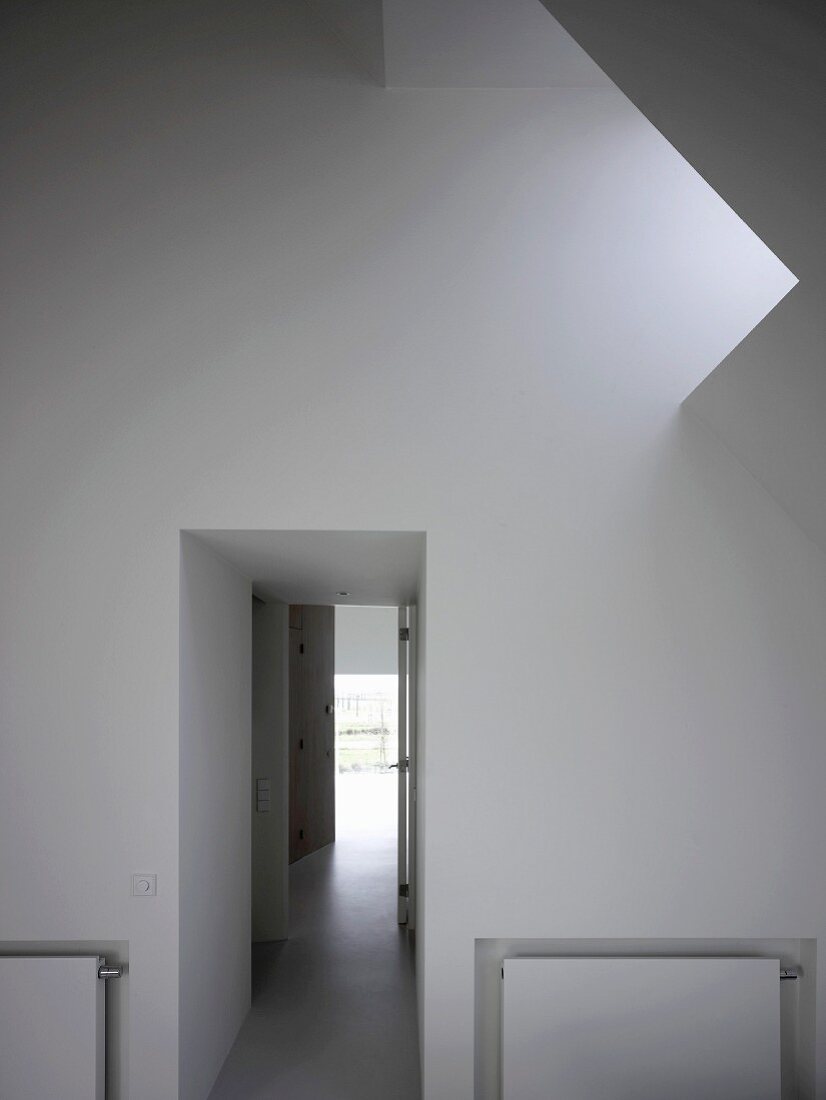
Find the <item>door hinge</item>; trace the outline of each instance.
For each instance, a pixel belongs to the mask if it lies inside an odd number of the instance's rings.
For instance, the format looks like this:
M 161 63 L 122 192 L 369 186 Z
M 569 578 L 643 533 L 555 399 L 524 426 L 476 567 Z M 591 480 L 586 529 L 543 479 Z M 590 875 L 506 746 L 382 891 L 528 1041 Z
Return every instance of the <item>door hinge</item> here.
M 399 627 L 399 642 L 409 642 L 410 638 L 410 631 L 409 627 Z
M 399 885 L 399 896 L 405 898 L 409 898 L 409 885 L 405 883 Z

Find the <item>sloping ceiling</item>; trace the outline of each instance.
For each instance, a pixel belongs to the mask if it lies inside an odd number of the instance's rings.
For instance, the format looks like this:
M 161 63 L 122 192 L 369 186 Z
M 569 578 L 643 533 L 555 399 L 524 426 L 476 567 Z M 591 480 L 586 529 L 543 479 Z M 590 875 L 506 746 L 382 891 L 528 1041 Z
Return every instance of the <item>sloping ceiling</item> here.
M 800 280 L 798 287 L 688 396 L 686 407 L 705 420 L 807 534 L 826 550 L 826 273 L 826 113 L 826 9 L 811 0 L 727 0 L 543 0 L 498 0 L 362 0 L 349 6 L 338 0 L 311 0 L 361 67 L 389 86 L 610 86 L 614 81 Z
M 537 0 L 395 0 L 383 0 L 383 16 L 385 57 L 385 79 L 388 86 L 544 87 L 555 86 L 605 86 L 610 83 L 598 67 L 557 22 L 549 19 Z
M 555 20 L 549 19 L 538 0 L 328 0 L 307 0 L 312 11 L 324 22 L 362 73 L 389 87 L 507 87 L 610 86 L 610 80 Z
M 826 47 L 826 8 L 809 0 L 725 0 L 552 0 L 543 0 L 548 9 L 667 138 L 800 279 L 798 286 L 689 397 L 686 405 L 711 425 L 742 464 L 761 482 L 804 531 L 826 551 L 826 297 Z

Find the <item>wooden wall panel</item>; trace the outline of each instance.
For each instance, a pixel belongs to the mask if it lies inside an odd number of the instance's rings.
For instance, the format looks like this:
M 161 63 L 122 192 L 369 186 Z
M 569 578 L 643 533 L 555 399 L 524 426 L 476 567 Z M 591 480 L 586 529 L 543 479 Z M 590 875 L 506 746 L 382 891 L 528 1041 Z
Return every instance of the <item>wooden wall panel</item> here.
M 291 863 L 335 841 L 335 754 L 333 705 L 334 701 L 334 606 L 295 605 L 290 607 L 290 813 L 289 859 Z

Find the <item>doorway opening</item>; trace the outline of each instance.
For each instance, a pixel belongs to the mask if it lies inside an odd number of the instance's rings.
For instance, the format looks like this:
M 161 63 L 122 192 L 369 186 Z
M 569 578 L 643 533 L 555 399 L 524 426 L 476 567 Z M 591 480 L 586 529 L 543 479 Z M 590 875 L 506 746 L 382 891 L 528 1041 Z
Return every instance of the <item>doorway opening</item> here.
M 415 923 L 414 893 L 415 871 L 416 756 L 415 613 L 413 607 L 351 604 L 335 605 L 289 605 L 289 671 L 288 850 L 290 866 L 334 843 L 360 849 L 363 859 L 376 867 L 386 854 L 396 853 L 396 881 L 388 876 L 386 886 L 393 889 L 398 923 L 413 930 Z M 262 739 L 253 735 L 253 771 L 267 770 L 271 737 L 265 729 Z M 270 812 L 270 778 L 256 775 L 257 811 Z M 269 672 L 263 669 L 263 682 L 253 686 L 253 712 L 260 712 L 255 700 L 270 698 Z
M 397 643 L 398 613 L 395 607 L 338 606 L 336 610 L 335 683 L 336 794 L 336 828 L 339 838 L 373 833 L 395 838 L 397 826 L 397 808 L 396 770 L 398 763 L 398 672 Z
M 320 1070 L 332 1080 L 352 1080 L 353 1095 L 399 1095 L 398 1061 L 406 1062 L 410 1097 L 418 1095 L 419 1068 L 412 931 L 415 927 L 416 817 L 419 633 L 423 609 L 424 534 L 409 532 L 199 530 L 181 533 L 181 1073 L 186 1077 L 196 1056 L 202 1078 L 212 1073 L 212 1098 L 255 1096 L 262 1086 L 288 1089 L 293 1096 L 313 1095 L 318 1082 L 298 1080 L 290 1070 L 299 1063 L 312 1079 Z M 394 1063 L 365 1077 L 358 1049 L 369 1049 L 387 1040 L 396 1052 Z M 329 1041 L 317 1051 L 311 1043 L 321 1013 Z M 376 1020 L 391 1021 L 393 1034 L 377 1035 Z M 308 1050 L 296 1052 L 295 1035 L 307 1035 Z

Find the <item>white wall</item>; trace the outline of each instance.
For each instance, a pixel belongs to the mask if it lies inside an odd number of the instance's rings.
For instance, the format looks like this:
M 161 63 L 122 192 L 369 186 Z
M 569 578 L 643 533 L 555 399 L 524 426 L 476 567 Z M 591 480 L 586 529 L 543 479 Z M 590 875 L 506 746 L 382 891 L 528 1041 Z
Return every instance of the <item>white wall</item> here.
M 250 744 L 252 655 L 251 584 L 195 537 L 181 534 L 180 643 L 180 1080 L 177 1095 L 184 1100 L 202 1100 L 207 1096 L 250 1005 Z M 133 1094 L 141 1095 L 140 1075 L 132 1079 Z
M 289 684 L 288 605 L 269 599 L 265 603 L 253 602 L 252 699 L 252 936 L 254 942 L 286 939 L 288 934 Z M 259 776 L 270 779 L 270 811 L 260 814 L 256 809 L 256 781 Z
M 335 610 L 335 674 L 398 675 L 398 611 L 397 607 L 337 606 Z
M 420 921 L 426 1098 L 466 1100 L 472 1092 L 475 937 L 826 936 L 822 716 L 826 710 L 826 564 L 823 556 L 703 427 L 675 413 L 681 400 L 789 286 L 788 277 L 641 117 L 610 89 L 379 89 L 354 75 L 331 41 L 313 37 L 288 5 L 162 5 L 16 9 L 4 72 L 14 85 L 4 180 L 4 338 L 0 428 L 0 712 L 3 764 L 0 774 L 0 938 L 129 940 L 131 1090 L 141 1100 L 170 1100 L 177 1082 L 179 532 L 181 528 L 427 530 L 425 821 Z M 128 897 L 131 871 L 158 872 L 155 901 Z

